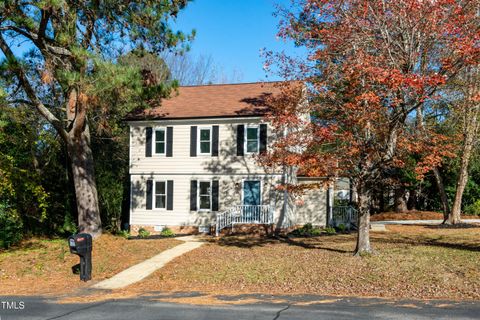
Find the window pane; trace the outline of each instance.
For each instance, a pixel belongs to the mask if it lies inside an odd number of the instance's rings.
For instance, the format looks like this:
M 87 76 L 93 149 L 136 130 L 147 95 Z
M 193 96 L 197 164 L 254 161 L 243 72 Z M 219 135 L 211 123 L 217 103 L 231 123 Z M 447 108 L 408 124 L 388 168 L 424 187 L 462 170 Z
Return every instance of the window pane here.
M 165 208 L 166 200 L 166 196 L 164 195 L 158 195 L 154 198 L 156 199 L 155 206 L 157 208 Z
M 254 140 L 252 141 L 248 141 L 247 144 L 247 152 L 257 152 L 258 150 L 258 141 Z
M 163 130 L 156 130 L 155 133 L 155 153 L 160 154 L 166 153 L 165 152 L 165 130 L 161 129 Z
M 165 153 L 165 143 L 163 142 L 157 142 L 155 148 L 155 153 L 161 153 L 159 154 Z
M 210 182 L 200 182 L 199 194 L 202 195 L 206 195 L 210 196 Z
M 161 142 L 159 141 L 164 142 L 165 140 L 165 131 L 163 130 L 156 130 L 155 133 L 155 141 L 157 142 Z
M 210 209 L 210 196 L 200 196 L 200 209 Z
M 258 128 L 247 128 L 247 140 L 256 140 L 258 137 Z
M 156 182 L 155 192 L 157 195 L 162 194 L 166 194 L 165 189 L 165 182 Z
M 210 153 L 210 142 L 201 142 L 200 145 L 200 153 Z
M 203 129 L 205 130 L 200 130 L 200 139 L 201 141 L 210 140 L 210 130 Z

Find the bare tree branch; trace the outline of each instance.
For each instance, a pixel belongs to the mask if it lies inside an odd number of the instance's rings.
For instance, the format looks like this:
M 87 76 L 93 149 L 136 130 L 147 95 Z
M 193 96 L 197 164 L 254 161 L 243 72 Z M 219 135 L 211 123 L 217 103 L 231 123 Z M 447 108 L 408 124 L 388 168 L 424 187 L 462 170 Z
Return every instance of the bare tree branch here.
M 64 128 L 61 120 L 58 119 L 55 115 L 50 112 L 37 96 L 24 71 L 20 66 L 19 62 L 14 55 L 11 49 L 5 40 L 2 34 L 0 34 L 0 48 L 5 55 L 8 61 L 12 62 L 15 66 L 14 71 L 25 92 L 31 103 L 46 120 L 53 125 L 58 132 L 64 141 L 68 142 L 69 138 L 67 133 Z

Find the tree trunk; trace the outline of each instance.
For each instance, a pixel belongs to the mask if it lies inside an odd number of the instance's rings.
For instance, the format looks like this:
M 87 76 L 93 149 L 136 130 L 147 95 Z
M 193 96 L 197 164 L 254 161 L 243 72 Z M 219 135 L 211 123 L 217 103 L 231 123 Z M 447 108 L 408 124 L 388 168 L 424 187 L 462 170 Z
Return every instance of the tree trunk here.
M 445 187 L 441 176 L 438 168 L 436 166 L 431 170 L 433 171 L 438 190 L 439 190 L 440 198 L 442 205 L 443 212 L 444 216 L 443 224 L 447 220 L 450 213 L 450 209 L 447 196 L 445 191 Z M 421 103 L 416 110 L 416 123 L 417 127 L 420 131 L 424 131 L 423 116 L 423 106 Z M 422 64 L 423 69 L 425 66 L 425 64 Z
M 355 251 L 355 256 L 360 256 L 365 253 L 371 253 L 372 249 L 370 243 L 369 231 L 370 229 L 370 214 L 369 210 L 371 197 L 370 192 L 365 186 L 361 185 L 357 188 L 358 198 L 358 226 L 357 243 Z
M 379 188 L 372 190 L 372 198 L 371 203 L 372 201 L 371 208 L 371 214 L 374 214 L 379 213 L 384 211 L 384 203 L 383 186 L 381 185 L 380 184 Z
M 379 200 L 379 212 L 385 212 L 386 202 L 385 195 L 383 189 L 382 190 L 378 192 Z
M 461 222 L 461 207 L 463 194 L 468 180 L 468 168 L 469 162 L 471 155 L 474 141 L 473 140 L 474 136 L 472 134 L 466 137 L 463 148 L 462 152 L 460 169 L 459 176 L 457 181 L 455 197 L 451 213 L 448 217 L 448 224 L 457 224 Z
M 468 180 L 468 169 L 469 163 L 475 143 L 480 123 L 479 119 L 480 115 L 480 105 L 476 99 L 480 95 L 480 91 L 479 87 L 480 83 L 479 70 L 478 68 L 472 68 L 467 70 L 464 76 L 465 86 L 465 101 L 460 110 L 460 114 L 463 119 L 463 126 L 464 142 L 462 147 L 460 171 L 456 186 L 456 192 L 452 210 L 448 218 L 448 223 L 453 224 L 461 223 L 461 209 L 463 193 Z
M 100 213 L 98 203 L 98 197 L 95 179 L 93 156 L 90 146 L 88 127 L 79 135 L 71 137 L 71 141 L 68 146 L 69 155 L 71 163 L 78 214 L 78 220 L 79 232 L 84 232 L 89 233 L 94 237 L 101 235 L 102 231 Z
M 445 188 L 442 177 L 438 168 L 436 167 L 431 171 L 433 171 L 435 179 L 439 193 L 441 202 L 442 204 L 442 208 L 444 216 L 444 220 L 443 222 L 444 224 L 447 220 L 449 216 L 450 212 L 450 207 L 448 202 L 448 198 L 446 193 Z
M 395 189 L 394 194 L 394 200 L 395 212 L 399 213 L 403 213 L 407 211 L 408 211 L 406 197 L 406 191 L 405 187 L 401 186 Z
M 411 211 L 415 211 L 417 207 L 417 203 L 418 193 L 417 189 L 412 189 L 411 191 L 410 189 L 407 205 L 407 209 Z

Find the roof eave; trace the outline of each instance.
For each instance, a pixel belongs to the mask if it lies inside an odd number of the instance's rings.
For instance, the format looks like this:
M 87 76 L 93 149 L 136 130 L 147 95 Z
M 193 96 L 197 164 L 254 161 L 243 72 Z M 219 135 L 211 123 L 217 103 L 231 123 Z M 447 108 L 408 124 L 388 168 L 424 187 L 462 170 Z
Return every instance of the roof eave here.
M 219 119 L 224 118 L 228 119 L 235 118 L 248 118 L 263 117 L 267 115 L 269 113 L 264 113 L 262 114 L 256 114 L 234 115 L 228 115 L 206 116 L 196 116 L 174 117 L 166 117 L 156 116 L 134 117 L 131 118 L 127 117 L 123 120 L 129 122 L 142 121 L 166 120 L 183 120 L 210 119 Z

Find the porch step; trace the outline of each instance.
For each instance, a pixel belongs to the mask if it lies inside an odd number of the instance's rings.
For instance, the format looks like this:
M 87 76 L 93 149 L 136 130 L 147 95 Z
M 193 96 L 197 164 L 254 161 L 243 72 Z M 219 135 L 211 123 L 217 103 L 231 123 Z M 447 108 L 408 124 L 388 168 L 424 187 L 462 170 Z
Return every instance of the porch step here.
M 223 212 L 217 214 L 216 219 L 216 236 L 219 236 L 221 231 L 226 228 L 231 228 L 233 229 L 235 225 L 273 225 L 273 211 L 271 206 L 267 205 L 237 205 L 239 206 L 234 206 Z

